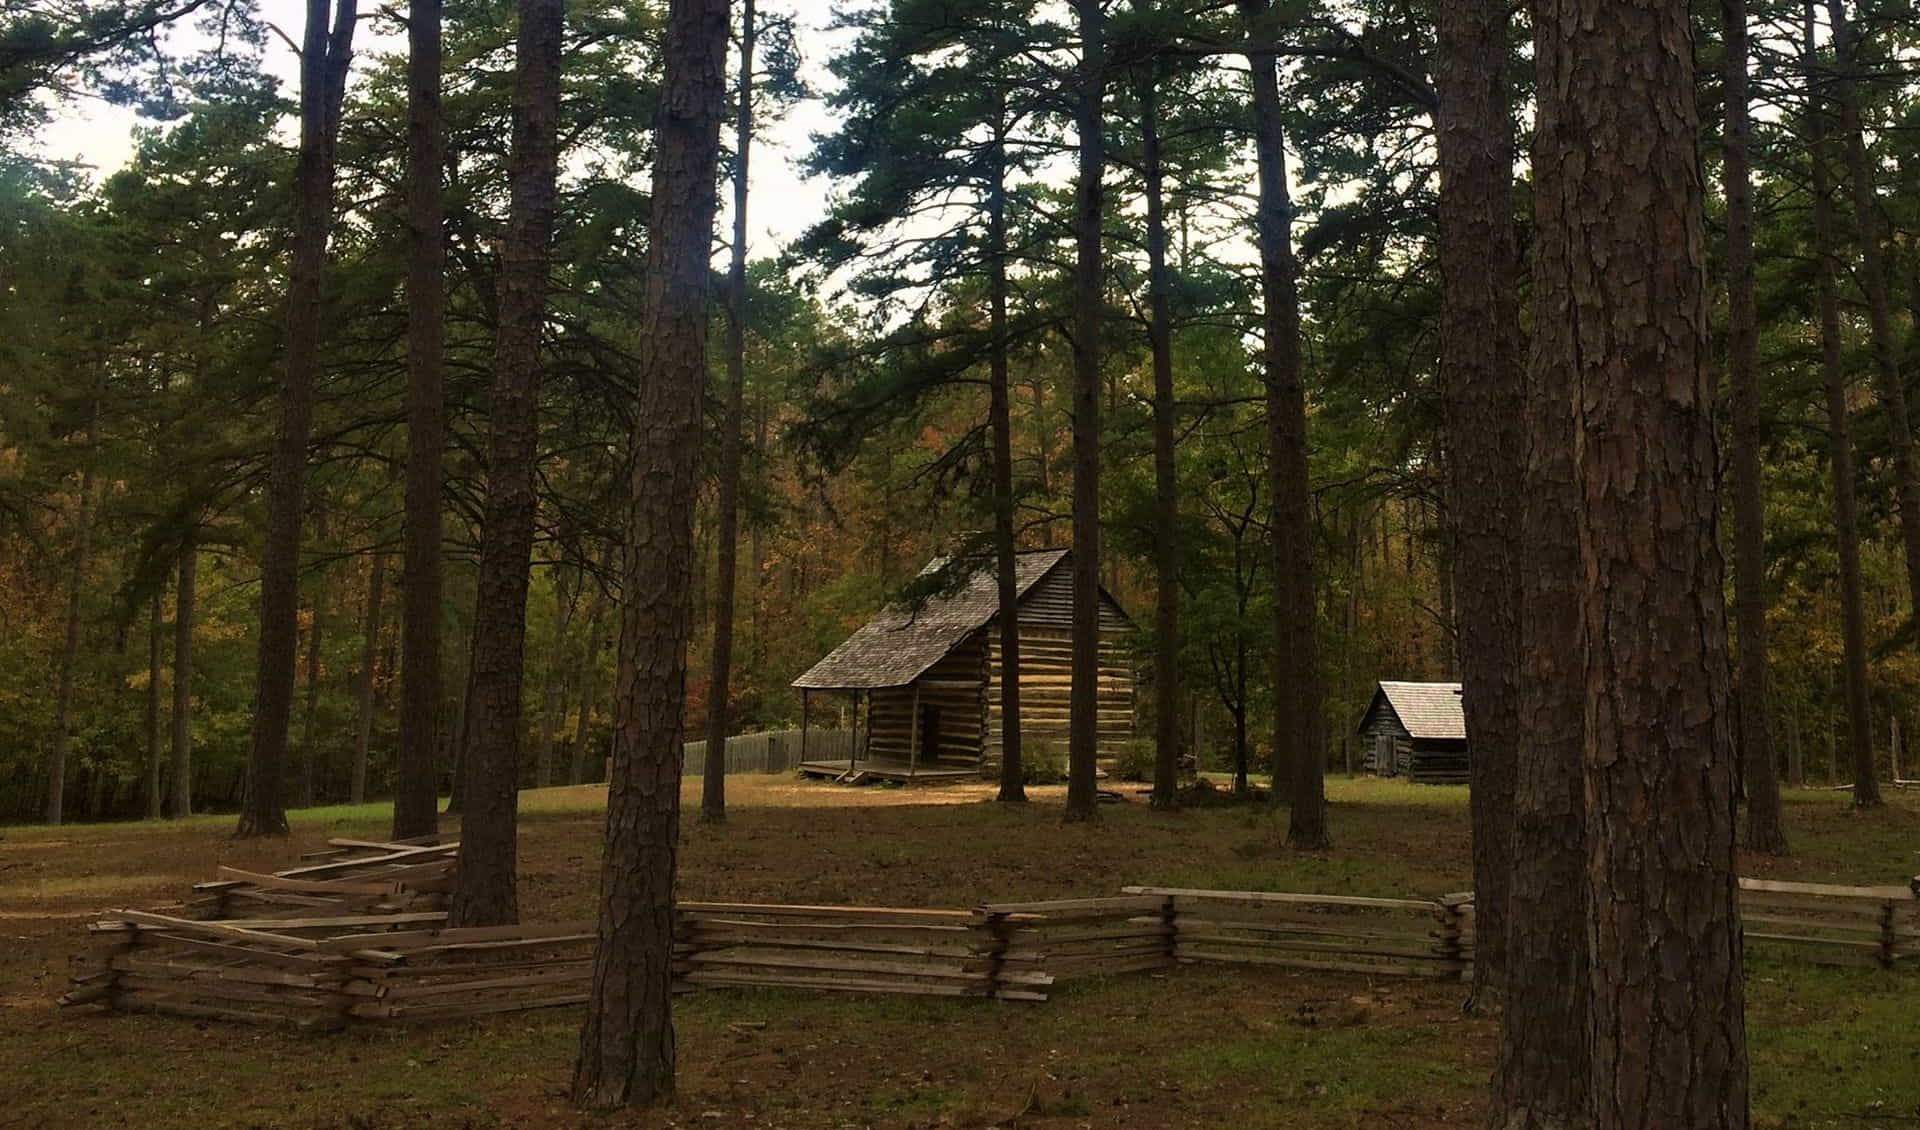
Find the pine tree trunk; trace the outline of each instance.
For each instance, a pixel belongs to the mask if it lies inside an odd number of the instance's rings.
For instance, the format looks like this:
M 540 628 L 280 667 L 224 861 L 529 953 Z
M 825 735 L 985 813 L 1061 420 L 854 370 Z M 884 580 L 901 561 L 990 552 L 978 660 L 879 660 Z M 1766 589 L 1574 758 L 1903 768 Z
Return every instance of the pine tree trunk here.
M 1839 564 L 1843 638 L 1843 694 L 1847 719 L 1847 761 L 1854 771 L 1856 787 L 1863 783 L 1877 796 L 1870 737 L 1867 643 L 1862 591 L 1859 522 L 1840 312 L 1838 281 L 1841 272 L 1832 201 L 1833 186 L 1827 151 L 1828 120 L 1818 94 L 1820 77 L 1814 40 L 1812 6 L 1808 4 L 1805 51 L 1809 99 L 1807 114 L 1819 321 L 1828 414 L 1835 539 Z M 1832 780 L 1839 778 L 1837 753 Z
M 406 194 L 408 224 L 407 297 L 407 435 L 401 629 L 401 687 L 392 826 L 395 840 L 438 833 L 436 762 L 440 746 L 442 698 L 441 623 L 444 588 L 442 569 L 442 472 L 446 432 L 443 356 L 445 296 L 443 174 L 445 143 L 440 89 L 444 0 L 409 0 L 407 81 L 408 103 Z
M 1073 227 L 1076 250 L 1073 295 L 1073 351 L 1072 632 L 1068 746 L 1069 776 L 1065 815 L 1067 821 L 1086 821 L 1097 817 L 1097 799 L 1100 551 L 1101 331 L 1104 309 L 1102 232 L 1105 156 L 1103 101 L 1106 74 L 1104 16 L 1100 0 L 1073 0 L 1080 38 L 1075 117 L 1078 151 Z
M 536 511 L 537 403 L 558 165 L 558 126 L 564 0 L 519 0 L 514 125 L 510 162 L 511 202 L 498 279 L 498 326 L 489 409 L 491 433 L 467 708 L 461 859 L 449 908 L 449 922 L 466 927 L 517 922 L 517 800 L 524 729 L 522 699 L 525 658 L 525 619 Z
M 1703 202 L 1688 5 L 1644 0 L 1536 0 L 1538 110 L 1535 129 L 1536 371 L 1559 369 L 1579 409 L 1573 447 L 1586 641 L 1584 779 L 1587 814 L 1591 1112 L 1583 1127 L 1742 1130 L 1748 1125 L 1747 1064 L 1735 857 L 1734 771 L 1720 552 L 1716 539 L 1715 384 L 1708 369 Z
M 590 611 L 583 658 L 577 680 L 580 691 L 578 720 L 570 754 L 568 785 L 580 785 L 585 781 L 586 753 L 590 730 L 590 719 L 598 685 L 596 668 L 601 646 L 601 620 L 603 609 L 603 602 L 596 595 Z
M 287 298 L 284 377 L 278 400 L 267 495 L 268 513 L 262 559 L 256 691 L 244 805 L 235 833 L 240 836 L 288 834 L 282 787 L 294 693 L 298 624 L 301 519 L 306 509 L 306 467 L 321 339 L 328 238 L 334 205 L 334 171 L 341 110 L 356 20 L 356 0 L 337 0 L 330 27 L 328 0 L 307 0 L 300 68 L 300 145 L 293 178 L 293 227 Z
M 692 618 L 693 528 L 701 403 L 706 384 L 708 264 L 714 217 L 720 122 L 724 112 L 728 0 L 671 0 L 665 29 L 663 91 L 657 116 L 641 352 L 630 481 L 613 751 L 597 947 L 591 994 L 572 1086 L 574 1102 L 593 1109 L 665 1104 L 674 1094 L 675 1041 L 671 1016 L 672 958 L 687 650 Z
M 1506 64 L 1509 51 L 1509 6 L 1502 0 L 1443 0 L 1438 9 L 1436 128 L 1441 182 L 1439 209 L 1444 286 L 1441 371 L 1446 419 L 1448 508 L 1453 520 L 1451 564 L 1458 607 L 1462 694 L 1467 729 L 1476 925 L 1474 995 L 1489 1005 L 1501 1001 L 1504 992 L 1509 879 L 1515 863 L 1512 822 L 1520 744 L 1520 519 L 1526 459 L 1526 398 L 1516 292 L 1518 261 L 1512 202 L 1513 128 Z
M 311 624 L 305 670 L 305 696 L 301 735 L 302 758 L 297 800 L 298 807 L 313 807 L 319 754 L 316 744 L 316 728 L 320 683 L 323 634 L 323 621 L 326 614 L 324 578 L 316 576 L 311 609 Z
M 1906 387 L 1901 373 L 1891 314 L 1890 279 L 1872 163 L 1866 147 L 1861 106 L 1861 86 L 1856 39 L 1843 0 L 1827 0 L 1836 70 L 1830 78 L 1839 112 L 1860 254 L 1860 279 L 1867 301 L 1877 397 L 1886 413 L 1910 601 L 1910 619 L 1920 616 L 1920 468 L 1916 464 Z M 1881 804 L 1877 781 L 1871 772 L 1856 772 L 1854 803 L 1858 808 Z
M 1502 916 L 1505 992 L 1487 1125 L 1492 1130 L 1567 1130 L 1584 1126 L 1590 1088 L 1587 1021 L 1591 984 L 1588 933 L 1586 827 L 1582 755 L 1585 741 L 1586 651 L 1578 522 L 1580 495 L 1574 460 L 1577 413 L 1572 369 L 1548 350 L 1562 326 L 1537 327 L 1539 338 L 1520 413 L 1526 428 L 1517 523 L 1521 542 L 1517 708 L 1512 720 L 1514 754 L 1505 904 L 1520 911 Z M 1551 260 L 1535 256 L 1536 294 L 1552 290 Z
M 727 384 L 725 389 L 716 513 L 717 562 L 708 726 L 702 784 L 702 819 L 713 823 L 725 820 L 726 744 L 730 729 L 731 669 L 735 635 L 738 537 L 738 499 L 741 475 L 744 420 L 747 222 L 749 161 L 753 131 L 753 73 L 756 31 L 755 0 L 741 0 L 741 29 L 735 125 L 735 166 L 733 182 L 733 230 L 727 293 Z
M 1807 785 L 1807 746 L 1801 745 L 1801 729 L 1799 729 L 1799 705 L 1788 709 L 1788 784 L 1795 789 L 1805 789 Z
M 1159 134 L 1159 88 L 1165 64 L 1156 64 L 1152 74 L 1139 83 L 1149 271 L 1149 333 L 1152 354 L 1155 493 L 1154 515 L 1156 592 L 1155 733 L 1156 748 L 1152 807 L 1178 809 L 1179 729 L 1179 562 L 1171 312 L 1161 144 Z
M 86 438 L 86 449 L 73 521 L 73 542 L 70 552 L 62 648 L 57 673 L 53 745 L 49 754 L 48 791 L 46 822 L 52 826 L 63 823 L 69 746 L 72 728 L 72 710 L 80 645 L 82 602 L 90 545 L 95 474 L 93 450 L 97 439 L 98 403 L 92 407 Z
M 383 608 L 387 553 L 379 549 L 372 557 L 363 628 L 363 637 L 357 709 L 356 742 L 350 782 L 350 804 L 364 804 L 375 704 L 375 689 Z
M 1015 510 L 1010 401 L 1010 344 L 1007 339 L 1008 277 L 1007 105 L 1004 88 L 996 92 L 988 196 L 989 379 L 994 521 L 993 529 L 998 617 L 996 623 L 1000 646 L 999 685 L 1001 712 L 999 802 L 1026 802 L 1021 701 L 1021 649 L 1017 607 Z
M 171 754 L 170 816 L 175 819 L 187 818 L 192 813 L 191 716 L 191 694 L 194 622 L 196 611 L 197 529 L 190 529 L 185 536 L 180 552 L 175 606 Z
M 543 678 L 540 745 L 535 768 L 535 787 L 546 788 L 552 785 L 555 752 L 560 730 L 564 727 L 566 698 L 571 688 L 567 682 L 567 668 L 571 651 L 569 644 L 572 622 L 577 605 L 578 593 L 569 591 L 563 577 L 555 585 L 557 613 L 555 638 Z M 579 581 L 584 585 L 584 570 Z
M 148 645 L 148 684 L 145 704 L 148 744 L 145 795 L 147 820 L 159 820 L 163 811 L 162 771 L 165 740 L 162 719 L 160 680 L 164 647 L 164 584 L 153 596 L 150 608 Z
M 1274 578 L 1275 726 L 1272 773 L 1276 799 L 1284 782 L 1291 801 L 1287 844 L 1307 851 L 1330 847 L 1324 791 L 1324 763 L 1310 503 L 1296 264 L 1291 242 L 1292 205 L 1287 184 L 1283 115 L 1273 53 L 1258 51 L 1249 54 L 1259 195 L 1257 229 L 1262 275 L 1265 396 L 1268 416 L 1270 536 Z M 1251 39 L 1256 43 L 1272 39 L 1267 0 L 1241 0 Z
M 466 782 L 471 775 L 467 757 L 467 734 L 466 721 L 471 695 L 471 671 L 469 662 L 468 669 L 462 672 L 460 679 L 461 692 L 455 702 L 453 723 L 448 732 L 448 758 L 451 768 L 451 777 L 448 801 L 445 810 L 446 815 L 465 811 L 464 790 Z M 470 649 L 470 637 L 463 645 L 460 654 L 467 654 Z
M 1733 415 L 1732 457 L 1739 732 L 1744 779 L 1748 799 L 1747 846 L 1754 851 L 1783 855 L 1788 849 L 1781 817 L 1778 775 L 1770 729 L 1771 701 L 1766 620 L 1767 598 L 1759 377 L 1755 370 L 1757 337 L 1754 290 L 1754 222 L 1751 180 L 1747 0 L 1721 0 L 1725 113 L 1723 180 L 1727 203 L 1728 375 Z

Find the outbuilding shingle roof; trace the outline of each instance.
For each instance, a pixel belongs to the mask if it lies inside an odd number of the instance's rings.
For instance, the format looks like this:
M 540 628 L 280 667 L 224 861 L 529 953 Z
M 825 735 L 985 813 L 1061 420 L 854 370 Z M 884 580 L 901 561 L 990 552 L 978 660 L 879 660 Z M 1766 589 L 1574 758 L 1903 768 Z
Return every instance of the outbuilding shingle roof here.
M 1439 740 L 1466 740 L 1460 682 L 1425 682 L 1381 681 L 1373 704 L 1368 711 L 1370 717 L 1383 698 L 1413 738 Z
M 908 685 L 974 631 L 989 622 L 998 610 L 997 587 L 991 561 L 986 561 L 953 594 L 931 598 L 917 610 L 899 605 L 889 606 L 792 683 L 793 687 L 808 689 L 870 689 Z M 1022 552 L 1015 557 L 1015 596 L 1023 596 L 1068 557 L 1067 549 Z M 923 576 L 947 564 L 941 557 L 927 564 Z

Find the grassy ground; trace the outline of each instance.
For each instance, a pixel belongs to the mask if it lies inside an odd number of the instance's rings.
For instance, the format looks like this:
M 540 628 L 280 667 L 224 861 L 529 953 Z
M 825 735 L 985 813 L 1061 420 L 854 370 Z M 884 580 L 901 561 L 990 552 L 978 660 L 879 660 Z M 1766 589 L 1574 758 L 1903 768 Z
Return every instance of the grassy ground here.
M 910 1128 L 1399 1128 L 1475 1125 L 1491 1054 L 1491 1023 L 1459 1016 L 1457 985 L 1198 966 L 1069 986 L 1043 1006 L 744 990 L 695 994 L 678 1005 L 682 1099 L 673 1111 L 585 1124 L 657 1127 Z M 296 812 L 292 842 L 233 842 L 227 816 L 163 824 L 0 829 L 0 1127 L 347 1127 L 356 1130 L 583 1125 L 564 1100 L 580 1012 L 570 1009 L 442 1025 L 309 1036 L 152 1017 L 60 1014 L 53 1006 L 88 919 L 104 908 L 171 902 L 220 864 L 274 870 L 333 834 L 382 835 L 388 812 L 370 805 Z M 980 901 L 1107 893 L 1129 883 L 1429 896 L 1470 886 L 1464 790 L 1332 781 L 1334 853 L 1304 856 L 1276 846 L 1281 826 L 1264 812 L 1227 808 L 1158 815 L 1139 802 L 1107 807 L 1095 827 L 1062 825 L 1059 790 L 1042 790 L 1024 811 L 989 804 L 985 788 L 857 790 L 759 776 L 730 781 L 731 818 L 723 828 L 687 823 L 682 854 L 683 889 L 692 898 L 963 907 Z M 1920 975 L 1816 968 L 1762 950 L 1750 956 L 1748 1009 L 1758 1123 L 1777 1127 L 1920 1126 Z M 1842 793 L 1796 793 L 1786 803 L 1795 856 L 1742 862 L 1746 874 L 1885 885 L 1920 872 L 1920 797 L 1899 794 L 1884 812 L 1852 814 Z M 588 787 L 523 793 L 522 908 L 527 920 L 587 917 L 593 912 L 604 791 Z

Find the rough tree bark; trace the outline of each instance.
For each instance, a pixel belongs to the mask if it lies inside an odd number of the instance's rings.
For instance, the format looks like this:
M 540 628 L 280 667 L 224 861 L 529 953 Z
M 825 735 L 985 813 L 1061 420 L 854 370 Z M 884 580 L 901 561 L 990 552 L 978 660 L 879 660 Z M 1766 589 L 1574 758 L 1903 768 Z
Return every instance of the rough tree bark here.
M 441 625 L 443 595 L 441 483 L 445 437 L 443 358 L 444 318 L 444 210 L 442 187 L 445 146 L 441 96 L 443 0 L 409 0 L 407 81 L 408 101 L 406 200 L 408 225 L 407 272 L 407 437 L 403 562 L 402 566 L 401 685 L 392 828 L 396 840 L 438 833 L 435 761 L 440 747 L 442 698 Z
M 176 820 L 190 816 L 192 811 L 191 720 L 191 693 L 193 650 L 193 628 L 196 610 L 197 529 L 188 529 L 180 550 L 175 606 L 172 712 L 171 717 L 170 816 Z
M 158 820 L 163 810 L 162 767 L 164 752 L 164 734 L 162 720 L 160 677 L 164 647 L 164 583 L 151 599 L 148 640 L 148 685 L 145 700 L 148 751 L 145 795 L 147 819 Z
M 323 622 L 326 614 L 324 578 L 316 577 L 310 613 L 311 621 L 305 667 L 304 701 L 300 741 L 301 767 L 297 791 L 298 807 L 312 807 L 314 803 L 318 755 L 316 732 L 321 670 L 321 652 L 323 640 Z
M 1537 114 L 1534 159 L 1536 234 L 1536 364 L 1562 369 L 1578 408 L 1574 459 L 1586 648 L 1584 772 L 1588 846 L 1590 1120 L 1593 1129 L 1688 1127 L 1692 1130 L 1746 1130 L 1747 1066 L 1735 858 L 1734 781 L 1722 568 L 1716 537 L 1715 382 L 1708 371 L 1704 220 L 1688 5 L 1666 0 L 1535 0 Z
M 1270 50 L 1249 53 L 1259 194 L 1256 235 L 1260 252 L 1263 302 L 1263 378 L 1268 416 L 1270 536 L 1275 588 L 1274 621 L 1276 706 L 1272 773 L 1276 798 L 1285 778 L 1291 803 L 1287 844 L 1308 851 L 1330 847 L 1325 798 L 1321 706 L 1304 387 L 1301 356 L 1296 262 L 1291 243 L 1292 207 L 1287 182 L 1281 103 L 1274 55 Z M 1268 0 L 1240 0 L 1251 41 L 1269 39 Z
M 570 752 L 568 785 L 579 785 L 585 780 L 586 751 L 589 737 L 591 715 L 598 685 L 596 671 L 601 645 L 601 621 L 604 605 L 597 592 L 591 603 L 582 661 L 577 680 L 580 692 L 576 729 Z
M 747 297 L 747 212 L 749 193 L 749 161 L 753 130 L 753 71 L 756 37 L 755 0 L 741 0 L 741 28 L 735 114 L 735 167 L 733 181 L 733 228 L 726 303 L 727 370 L 716 508 L 716 581 L 708 724 L 702 784 L 702 820 L 717 822 L 725 820 L 726 744 L 730 726 L 730 689 L 736 615 L 739 489 L 742 471 Z
M 993 530 L 1000 652 L 1001 762 L 998 801 L 1010 803 L 1026 802 L 1021 726 L 1020 639 L 1017 609 L 1015 511 L 1010 403 L 1010 347 L 1007 339 L 1008 273 L 1007 105 L 1004 87 L 996 92 L 988 189 L 988 223 L 989 375 L 994 521 Z
M 1101 352 L 1100 335 L 1103 312 L 1102 204 L 1105 151 L 1103 105 L 1106 74 L 1105 17 L 1101 0 L 1073 0 L 1080 38 L 1075 117 L 1078 153 L 1073 228 L 1076 251 L 1072 307 L 1073 392 L 1072 439 L 1073 456 L 1072 527 L 1073 574 L 1071 674 L 1068 744 L 1069 778 L 1065 817 L 1071 823 L 1097 817 L 1100 544 L 1099 512 Z
M 491 433 L 465 728 L 466 741 L 460 862 L 449 907 L 449 921 L 467 927 L 517 921 L 517 797 L 524 727 L 522 713 L 526 607 L 536 514 L 537 396 L 556 193 L 563 0 L 520 0 L 508 225 L 502 243 L 498 288 L 498 324 L 489 410 Z
M 1877 397 L 1886 413 L 1910 600 L 1910 621 L 1920 617 L 1920 467 L 1916 463 L 1906 386 L 1903 381 L 1891 315 L 1890 278 L 1872 162 L 1867 151 L 1862 115 L 1857 41 L 1843 0 L 1827 0 L 1834 56 L 1834 72 L 1830 77 L 1839 113 L 1860 255 L 1860 279 L 1867 301 Z M 1855 784 L 1855 806 L 1868 807 L 1881 803 L 1877 782 L 1869 771 Z
M 1842 690 L 1847 718 L 1846 748 L 1857 786 L 1863 781 L 1877 795 L 1870 736 L 1868 665 L 1855 474 L 1839 300 L 1840 265 L 1832 195 L 1833 187 L 1827 144 L 1829 125 L 1819 92 L 1821 77 L 1814 35 L 1814 11 L 1810 3 L 1805 10 L 1804 53 L 1809 105 L 1806 111 L 1807 142 L 1810 159 L 1818 312 L 1827 403 L 1836 549 L 1839 562 L 1843 636 Z
M 1569 368 L 1538 355 L 1525 409 L 1529 439 L 1520 522 L 1526 553 L 1520 575 L 1520 678 L 1509 858 L 1508 907 L 1525 908 L 1504 921 L 1505 994 L 1487 1124 L 1490 1130 L 1573 1130 L 1584 1125 L 1590 1087 L 1586 1022 L 1590 988 L 1587 925 L 1587 868 L 1583 771 L 1586 633 L 1583 621 L 1574 452 L 1576 408 Z
M 1453 523 L 1453 586 L 1457 600 L 1462 693 L 1471 758 L 1470 802 L 1476 918 L 1474 998 L 1491 1006 L 1503 999 L 1515 778 L 1519 758 L 1521 486 L 1526 467 L 1526 401 L 1517 300 L 1518 255 L 1512 204 L 1513 122 L 1507 75 L 1510 10 L 1504 0 L 1445 0 L 1437 9 L 1436 128 L 1441 185 L 1439 211 L 1443 303 L 1441 367 L 1446 429 L 1449 513 Z
M 564 728 L 566 699 L 570 692 L 567 669 L 572 651 L 569 645 L 573 619 L 577 609 L 578 593 L 569 589 L 562 573 L 555 583 L 556 627 L 554 643 L 544 674 L 540 721 L 541 733 L 535 769 L 535 788 L 546 788 L 552 784 L 555 751 L 560 731 Z M 583 571 L 579 579 L 584 585 L 585 577 Z
M 69 554 L 63 641 L 56 678 L 55 730 L 48 760 L 48 795 L 45 815 L 47 824 L 56 825 L 63 823 L 68 754 L 72 725 L 72 708 L 80 644 L 82 601 L 90 544 L 95 473 L 93 451 L 97 437 L 98 403 L 91 407 L 78 497 L 73 516 L 73 541 Z
M 378 644 L 382 623 L 387 554 L 384 549 L 375 552 L 372 558 L 363 626 L 363 635 L 357 708 L 355 749 L 350 778 L 350 804 L 364 803 L 375 703 L 374 693 L 378 658 Z
M 643 339 L 632 451 L 613 751 L 597 945 L 590 1001 L 572 1086 L 574 1102 L 589 1108 L 663 1104 L 673 1097 L 675 1049 L 671 1012 L 673 924 L 687 647 L 692 617 L 693 517 L 701 400 L 706 385 L 708 262 L 714 216 L 719 127 L 724 110 L 728 0 L 670 0 L 664 39 L 664 77 L 655 130 L 656 145 L 642 329 Z
M 1520 541 L 1517 705 L 1512 719 L 1514 750 L 1506 905 L 1525 910 L 1504 915 L 1502 964 L 1506 987 L 1486 1125 L 1492 1130 L 1571 1130 L 1585 1125 L 1589 1091 L 1587 1017 L 1590 993 L 1583 760 L 1586 697 L 1582 578 L 1577 518 L 1580 496 L 1574 465 L 1576 410 L 1572 369 L 1548 349 L 1559 326 L 1542 335 L 1523 391 L 1524 469 L 1517 514 Z M 1536 294 L 1551 290 L 1552 260 L 1535 257 Z
M 334 0 L 330 19 L 329 0 L 306 0 L 304 33 L 300 61 L 300 143 L 293 177 L 292 246 L 287 292 L 284 376 L 278 399 L 267 494 L 268 512 L 262 558 L 256 693 L 248 762 L 249 784 L 235 835 L 285 835 L 288 831 L 282 789 L 294 692 L 298 623 L 301 523 L 306 507 L 306 458 L 311 431 L 321 335 L 328 240 L 335 198 L 334 171 L 341 110 L 357 16 L 355 0 Z
M 1752 132 L 1749 108 L 1747 0 L 1721 0 L 1725 113 L 1723 183 L 1727 203 L 1728 379 L 1732 411 L 1732 466 L 1736 625 L 1738 652 L 1738 732 L 1748 807 L 1747 846 L 1763 853 L 1784 854 L 1788 847 L 1782 824 L 1778 775 L 1771 735 L 1767 628 L 1766 559 L 1761 451 L 1760 387 L 1755 361 L 1757 338 L 1754 290 L 1754 221 L 1750 155 Z
M 1178 809 L 1179 725 L 1178 707 L 1179 591 L 1178 502 L 1175 472 L 1175 403 L 1173 376 L 1170 283 L 1164 198 L 1164 173 L 1159 125 L 1159 88 L 1165 65 L 1156 62 L 1139 83 L 1148 254 L 1149 322 L 1153 376 L 1153 421 L 1155 488 L 1154 518 L 1156 591 L 1155 762 L 1152 808 Z

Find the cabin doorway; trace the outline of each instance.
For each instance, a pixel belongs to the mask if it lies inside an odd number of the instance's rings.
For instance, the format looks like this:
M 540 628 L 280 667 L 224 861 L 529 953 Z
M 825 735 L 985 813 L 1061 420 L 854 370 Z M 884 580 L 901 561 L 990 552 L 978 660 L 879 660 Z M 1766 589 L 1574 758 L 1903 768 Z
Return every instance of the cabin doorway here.
M 940 706 L 932 704 L 921 704 L 918 722 L 917 746 L 921 760 L 938 760 L 940 749 L 939 743 L 940 729 Z

